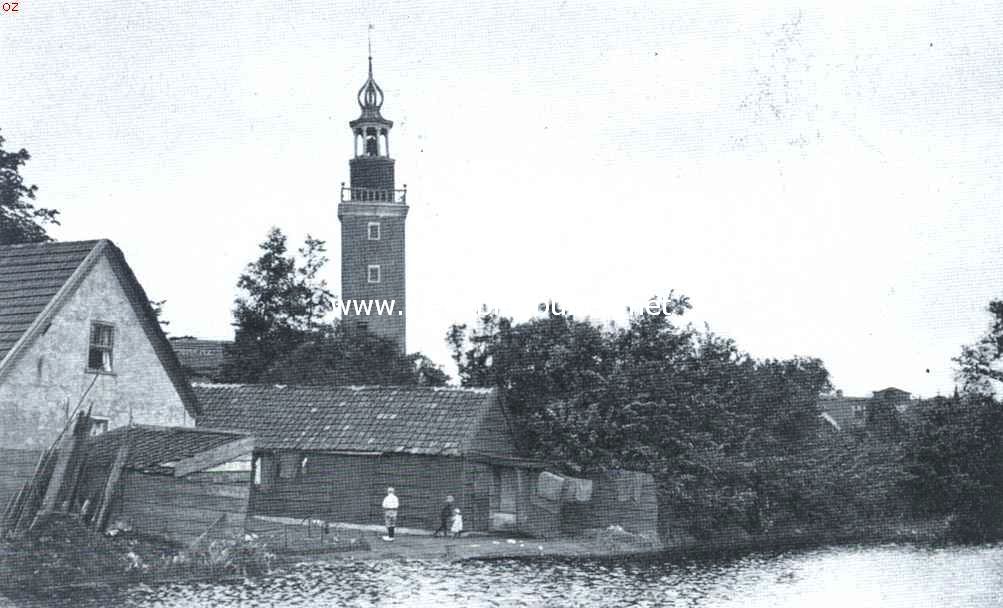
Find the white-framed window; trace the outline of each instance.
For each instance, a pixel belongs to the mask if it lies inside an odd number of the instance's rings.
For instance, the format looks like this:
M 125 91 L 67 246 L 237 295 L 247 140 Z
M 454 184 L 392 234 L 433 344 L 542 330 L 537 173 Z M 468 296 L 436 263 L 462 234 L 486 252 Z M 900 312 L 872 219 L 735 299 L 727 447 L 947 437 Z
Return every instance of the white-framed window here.
M 90 436 L 96 436 L 102 434 L 108 430 L 110 419 L 106 417 L 96 416 L 90 416 L 91 422 Z
M 91 326 L 87 365 L 87 370 L 93 372 L 112 373 L 113 366 L 114 325 L 103 322 L 92 322 Z
M 368 240 L 372 240 L 377 241 L 381 240 L 381 227 L 380 222 L 368 222 L 367 227 L 367 232 Z
M 367 279 L 368 283 L 381 283 L 381 265 L 368 265 L 367 274 Z

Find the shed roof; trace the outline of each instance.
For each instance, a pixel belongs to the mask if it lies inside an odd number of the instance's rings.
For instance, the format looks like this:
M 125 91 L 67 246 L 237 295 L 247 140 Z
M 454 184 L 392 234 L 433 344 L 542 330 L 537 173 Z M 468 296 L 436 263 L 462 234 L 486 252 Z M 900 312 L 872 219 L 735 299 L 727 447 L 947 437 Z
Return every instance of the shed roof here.
M 162 466 L 168 463 L 173 463 L 230 442 L 244 438 L 246 435 L 230 431 L 221 431 L 188 427 L 167 427 L 147 425 L 136 425 L 129 427 L 120 427 L 89 439 L 87 445 L 87 458 L 88 466 L 108 467 L 114 460 L 118 450 L 125 438 L 129 437 L 129 450 L 125 467 L 153 472 L 172 472 L 173 468 Z
M 196 424 L 210 428 L 233 429 L 254 435 L 257 447 L 270 449 L 459 455 L 475 449 L 474 438 L 482 422 L 492 407 L 500 407 L 493 389 L 401 387 L 320 387 L 261 385 L 222 385 L 196 384 L 194 388 L 203 412 Z
M 108 259 L 152 347 L 189 413 L 196 417 L 198 405 L 174 352 L 171 348 L 153 312 L 145 292 L 126 262 L 123 254 L 110 240 L 98 240 L 67 242 L 47 242 L 0 246 L 0 381 L 23 352 L 41 334 L 61 307 L 73 294 L 96 263 L 103 257 Z

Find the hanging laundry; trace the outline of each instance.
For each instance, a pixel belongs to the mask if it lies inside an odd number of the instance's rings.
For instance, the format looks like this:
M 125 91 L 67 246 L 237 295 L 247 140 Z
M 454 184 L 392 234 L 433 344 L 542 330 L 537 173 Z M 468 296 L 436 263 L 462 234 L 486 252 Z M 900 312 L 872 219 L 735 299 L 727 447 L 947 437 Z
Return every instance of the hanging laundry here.
M 545 471 L 540 473 L 537 485 L 537 495 L 551 501 L 560 501 L 563 492 L 566 479 L 563 477 Z
M 590 502 L 592 497 L 593 485 L 593 480 L 577 478 L 566 478 L 564 497 L 565 502 L 576 502 L 583 503 Z

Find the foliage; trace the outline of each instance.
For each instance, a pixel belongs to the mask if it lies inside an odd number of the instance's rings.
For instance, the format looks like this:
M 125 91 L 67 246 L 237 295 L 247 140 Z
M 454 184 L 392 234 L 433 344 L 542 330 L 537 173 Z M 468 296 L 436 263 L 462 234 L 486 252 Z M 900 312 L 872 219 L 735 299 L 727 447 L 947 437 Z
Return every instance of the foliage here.
M 1003 300 L 992 300 L 987 307 L 992 318 L 989 331 L 974 344 L 962 347 L 962 353 L 954 360 L 958 367 L 958 377 L 961 381 L 964 392 L 971 394 L 993 395 L 1003 380 L 1003 324 Z
M 561 463 L 571 472 L 613 468 L 644 470 L 656 475 L 662 509 L 696 535 L 732 529 L 758 535 L 779 526 L 803 526 L 808 522 L 845 525 L 855 517 L 895 512 L 891 499 L 905 478 L 900 458 L 877 443 L 862 442 L 852 437 L 831 438 L 819 420 L 818 396 L 832 389 L 824 364 L 814 357 L 758 360 L 739 350 L 731 339 L 678 322 L 690 307 L 689 299 L 669 293 L 659 314 L 633 314 L 624 326 L 601 326 L 569 316 L 549 314 L 520 324 L 485 311 L 473 328 L 455 324 L 447 336 L 464 386 L 497 386 L 504 392 L 520 438 L 532 455 Z
M 363 384 L 441 386 L 448 382 L 448 377 L 442 369 L 419 352 L 404 356 L 394 342 L 348 324 L 332 324 L 328 317 L 332 310 L 332 295 L 322 277 L 322 272 L 327 260 L 324 242 L 309 236 L 296 255 L 289 254 L 286 236 L 277 228 L 272 228 L 261 246 L 261 256 L 249 265 L 238 281 L 240 296 L 236 299 L 233 313 L 236 329 L 235 341 L 228 351 L 221 374 L 223 382 L 329 385 L 359 385 Z
M 150 300 L 149 303 L 154 316 L 166 334 L 167 328 L 170 324 L 170 321 L 165 319 L 164 312 L 164 306 L 168 300 L 165 299 L 161 300 Z
M 982 540 L 999 537 L 1003 531 L 1003 406 L 990 396 L 973 393 L 957 398 L 937 398 L 925 404 L 917 415 L 906 444 L 908 468 L 912 476 L 907 485 L 913 503 L 921 512 L 953 517 L 956 535 L 965 540 Z
M 26 186 L 18 170 L 32 157 L 24 148 L 16 152 L 8 152 L 3 149 L 4 138 L 0 135 L 0 245 L 46 241 L 51 240 L 46 230 L 46 225 L 59 223 L 57 219 L 58 211 L 51 209 L 35 207 L 32 201 L 36 199 L 37 185 Z
M 757 361 L 738 350 L 734 343 L 711 332 L 678 325 L 676 320 L 691 306 L 687 298 L 669 293 L 659 314 L 634 314 L 624 327 L 602 327 L 570 316 L 550 314 L 521 324 L 485 311 L 475 328 L 454 325 L 447 336 L 465 386 L 500 386 L 516 419 L 524 445 L 535 455 L 563 462 L 573 469 L 629 467 L 661 472 L 678 469 L 692 453 L 701 450 L 747 453 L 788 448 L 815 435 L 818 414 L 817 395 L 830 389 L 828 374 L 820 360 L 803 358 Z
M 230 575 L 251 576 L 258 576 L 269 573 L 276 565 L 277 557 L 266 543 L 253 534 L 248 534 L 242 537 L 222 538 L 200 543 L 176 554 L 162 558 L 154 567 L 160 576 L 183 577 L 189 576 L 210 577 L 218 577 Z
M 309 336 L 314 337 L 329 331 L 326 319 L 332 308 L 331 295 L 324 280 L 319 275 L 326 261 L 324 242 L 308 236 L 298 256 L 288 254 L 287 237 L 277 228 L 272 228 L 261 246 L 261 256 L 247 266 L 237 285 L 241 293 L 235 300 L 233 315 L 236 328 L 234 344 L 222 371 L 223 380 L 234 382 L 255 382 L 275 361 L 289 354 Z
M 271 365 L 261 378 L 261 382 L 287 384 L 316 385 L 386 385 L 409 386 L 444 386 L 449 376 L 422 354 L 402 355 L 395 341 L 372 334 L 349 324 L 339 323 L 331 333 L 321 334 L 305 341 Z

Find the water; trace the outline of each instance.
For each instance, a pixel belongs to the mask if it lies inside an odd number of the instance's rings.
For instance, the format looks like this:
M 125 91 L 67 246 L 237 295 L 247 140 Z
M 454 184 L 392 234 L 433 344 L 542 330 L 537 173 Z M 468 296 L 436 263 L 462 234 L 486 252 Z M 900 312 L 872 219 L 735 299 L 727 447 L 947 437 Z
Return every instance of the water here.
M 848 607 L 969 608 L 1003 606 L 1003 545 L 972 547 L 922 548 L 908 546 L 844 547 L 771 555 L 755 554 L 736 559 L 709 561 L 517 561 L 448 563 L 424 561 L 349 561 L 324 564 L 301 564 L 274 576 L 241 584 L 218 585 L 194 584 L 124 589 L 110 596 L 35 604 L 87 608 L 91 606 L 165 607 L 403 607 L 500 606 L 556 608 L 577 606 L 706 607 Z M 0 606 L 11 606 L 0 597 Z

